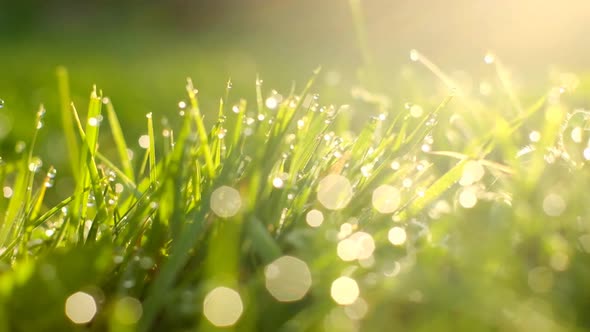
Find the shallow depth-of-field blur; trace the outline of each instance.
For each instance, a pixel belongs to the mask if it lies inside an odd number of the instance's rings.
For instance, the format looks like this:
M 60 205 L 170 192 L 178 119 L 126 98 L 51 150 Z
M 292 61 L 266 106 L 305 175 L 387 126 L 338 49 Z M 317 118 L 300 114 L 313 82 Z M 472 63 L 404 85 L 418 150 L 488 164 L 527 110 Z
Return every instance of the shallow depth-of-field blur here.
M 587 42 L 589 3 L 575 0 L 563 4 L 544 1 L 386 1 L 382 0 L 318 1 L 106 1 L 30 1 L 2 5 L 0 16 L 0 331 L 382 331 L 585 331 L 589 329 L 590 286 L 590 211 L 586 203 L 590 198 L 590 47 Z

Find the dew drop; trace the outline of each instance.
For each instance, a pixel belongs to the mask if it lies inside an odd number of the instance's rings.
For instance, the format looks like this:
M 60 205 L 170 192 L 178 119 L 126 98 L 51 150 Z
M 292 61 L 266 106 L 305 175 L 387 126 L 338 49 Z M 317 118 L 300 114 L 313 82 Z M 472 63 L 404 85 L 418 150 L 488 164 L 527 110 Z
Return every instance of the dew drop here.
M 98 120 L 96 117 L 90 117 L 87 122 L 89 126 L 95 127 L 98 126 L 99 121 Z
M 305 262 L 295 257 L 289 256 L 282 256 L 265 267 L 265 282 L 266 288 L 274 298 L 281 302 L 292 302 L 300 300 L 307 294 L 312 284 L 312 279 L 310 270 Z
M 381 185 L 373 191 L 372 198 L 372 204 L 375 209 L 379 212 L 383 214 L 392 213 L 400 206 L 401 198 L 400 191 L 396 188 L 392 186 L 388 185 Z
M 409 110 L 411 116 L 417 118 L 423 115 L 424 112 L 422 107 L 419 105 L 418 105 L 415 104 L 411 106 Z
M 3 194 L 4 198 L 11 198 L 13 195 L 13 189 L 11 187 L 7 186 L 6 186 L 4 187 L 3 188 Z
M 89 322 L 93 319 L 96 314 L 97 310 L 97 306 L 94 298 L 90 295 L 86 293 L 82 292 L 77 292 L 67 297 L 65 304 L 65 314 L 73 323 L 78 324 L 85 324 Z
M 207 294 L 203 302 L 203 314 L 212 324 L 218 327 L 226 327 L 234 325 L 242 315 L 244 307 L 243 306 L 242 300 L 238 292 L 228 287 L 217 287 Z
M 475 193 L 475 190 L 469 187 L 461 191 L 460 195 L 459 196 L 459 204 L 463 207 L 469 209 L 469 208 L 473 208 L 477 203 L 478 199 Z
M 543 203 L 543 211 L 549 216 L 557 217 L 561 215 L 565 211 L 566 207 L 566 202 L 561 196 L 554 193 L 550 193 L 544 198 Z
M 392 228 L 391 228 L 388 233 L 388 241 L 394 245 L 399 246 L 405 243 L 407 238 L 407 235 L 405 229 L 401 227 L 396 226 Z
M 403 187 L 408 188 L 410 188 L 413 184 L 413 183 L 412 179 L 409 178 L 405 178 L 402 182 Z
M 37 157 L 33 157 L 30 162 L 28 166 L 28 168 L 31 172 L 35 173 L 38 172 L 41 167 L 42 167 L 43 163 L 41 159 Z
M 459 184 L 463 186 L 469 186 L 476 182 L 480 181 L 483 177 L 485 173 L 485 169 L 484 168 L 479 161 L 471 160 L 466 163 L 463 168 L 462 178 L 459 180 Z
M 23 153 L 26 148 L 26 143 L 22 141 L 18 141 L 15 146 L 15 152 L 18 153 Z
M 223 128 L 221 128 L 217 134 L 217 136 L 219 139 L 223 139 L 226 135 L 227 133 L 227 129 Z
M 342 305 L 350 305 L 354 303 L 360 295 L 360 291 L 357 282 L 353 279 L 349 277 L 343 276 L 333 281 L 331 288 L 331 297 L 337 304 Z
M 314 228 L 321 226 L 324 220 L 324 217 L 322 212 L 316 209 L 313 209 L 306 214 L 306 221 L 308 225 Z
M 45 183 L 45 187 L 49 188 L 53 187 L 55 180 L 56 174 L 57 172 L 55 168 L 51 167 L 47 174 L 46 180 Z
M 534 143 L 539 142 L 541 138 L 541 135 L 539 131 L 531 131 L 529 135 L 529 140 Z
M 347 178 L 341 175 L 331 174 L 323 178 L 319 183 L 317 193 L 317 197 L 321 204 L 328 209 L 333 210 L 338 210 L 346 207 L 352 198 L 353 194 L 352 186 Z
M 265 102 L 266 107 L 272 110 L 276 109 L 277 108 L 279 103 L 275 96 L 271 96 L 267 98 Z
M 150 139 L 148 135 L 142 135 L 138 140 L 138 142 L 141 148 L 146 149 L 148 149 L 150 145 Z
M 580 127 L 575 127 L 571 132 L 571 139 L 576 143 L 581 143 L 583 138 L 582 135 L 582 128 Z
M 242 204 L 241 197 L 238 191 L 232 187 L 226 186 L 221 186 L 214 191 L 211 196 L 210 202 L 210 206 L 213 212 L 218 216 L 224 218 L 228 218 L 233 216 L 237 214 L 240 209 Z
M 306 125 L 305 124 L 304 120 L 301 119 L 297 121 L 297 128 L 300 129 L 304 129 L 302 128 Z
M 0 109 L 4 108 L 5 104 L 4 100 L 2 99 L 0 99 Z

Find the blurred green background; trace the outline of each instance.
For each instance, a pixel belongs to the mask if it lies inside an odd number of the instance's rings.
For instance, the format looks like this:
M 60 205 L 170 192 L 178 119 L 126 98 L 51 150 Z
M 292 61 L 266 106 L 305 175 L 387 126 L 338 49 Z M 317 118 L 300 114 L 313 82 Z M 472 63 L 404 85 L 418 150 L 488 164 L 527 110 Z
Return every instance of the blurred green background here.
M 63 64 L 70 72 L 73 100 L 83 113 L 89 91 L 94 83 L 112 99 L 130 138 L 142 134 L 145 126 L 128 126 L 148 112 L 169 116 L 177 111 L 177 102 L 183 98 L 185 77 L 191 76 L 198 87 L 205 110 L 214 110 L 229 77 L 234 83 L 234 103 L 240 96 L 252 100 L 256 74 L 264 78 L 266 93 L 272 88 L 287 92 L 294 81 L 303 84 L 315 66 L 322 65 L 324 75 L 317 88 L 325 103 L 349 101 L 351 88 L 357 83 L 357 71 L 363 64 L 349 3 L 359 3 L 363 11 L 366 43 L 380 78 L 379 88 L 395 98 L 401 106 L 412 93 L 398 77 L 408 72 L 408 51 L 416 47 L 460 79 L 475 82 L 485 66 L 481 60 L 488 49 L 498 53 L 505 62 L 527 75 L 527 87 L 548 87 L 548 70 L 556 68 L 574 71 L 582 75 L 590 65 L 590 48 L 587 42 L 589 2 L 584 0 L 554 1 L 491 1 L 325 0 L 281 0 L 129 1 L 101 0 L 84 1 L 62 0 L 44 1 L 4 1 L 0 10 L 0 98 L 6 102 L 0 116 L 0 152 L 10 155 L 16 142 L 32 133 L 35 113 L 42 102 L 48 110 L 47 125 L 58 125 L 55 68 Z M 43 141 L 58 161 L 64 156 L 62 139 L 57 133 Z M 437 82 L 425 71 L 421 71 L 415 80 Z M 426 84 L 424 94 L 431 93 Z

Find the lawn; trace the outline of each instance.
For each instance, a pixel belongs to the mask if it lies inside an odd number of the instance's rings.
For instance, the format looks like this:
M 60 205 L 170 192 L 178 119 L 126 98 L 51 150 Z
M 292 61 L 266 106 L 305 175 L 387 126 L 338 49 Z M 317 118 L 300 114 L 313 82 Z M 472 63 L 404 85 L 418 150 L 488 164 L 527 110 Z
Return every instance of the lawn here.
M 452 71 L 415 49 L 404 50 L 404 59 L 385 65 L 383 58 L 373 62 L 358 25 L 360 54 L 326 62 L 335 53 L 328 48 L 312 60 L 292 48 L 262 62 L 210 41 L 194 46 L 156 37 L 114 54 L 68 51 L 89 43 L 34 42 L 14 45 L 13 52 L 0 54 L 0 66 L 11 69 L 0 83 L 0 188 L 0 331 L 380 331 L 584 331 L 589 330 L 590 280 L 590 172 L 590 137 L 589 84 L 585 72 L 548 68 L 538 72 L 520 72 L 492 53 L 482 53 L 472 73 Z M 129 35 L 96 44 L 122 42 Z M 251 47 L 264 50 L 264 41 Z M 35 54 L 50 49 L 43 59 Z

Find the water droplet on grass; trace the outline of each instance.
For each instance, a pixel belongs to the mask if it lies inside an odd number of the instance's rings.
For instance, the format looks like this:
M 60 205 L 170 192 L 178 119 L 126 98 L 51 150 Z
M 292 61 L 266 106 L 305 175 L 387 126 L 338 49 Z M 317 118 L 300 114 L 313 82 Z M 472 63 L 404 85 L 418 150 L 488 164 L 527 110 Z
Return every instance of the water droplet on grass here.
M 4 100 L 0 99 L 0 109 L 4 108 L 5 104 Z
M 463 207 L 469 209 L 469 208 L 473 208 L 477 203 L 478 199 L 476 195 L 475 191 L 472 187 L 468 187 L 464 189 L 463 189 L 459 195 L 459 204 Z
M 242 203 L 240 194 L 237 190 L 231 187 L 227 186 L 223 186 L 218 188 L 212 193 L 210 201 L 210 206 L 213 212 L 218 216 L 223 218 L 227 218 L 231 217 L 235 215 L 239 212 Z
M 357 282 L 353 279 L 349 277 L 343 276 L 333 281 L 331 288 L 331 296 L 334 301 L 338 304 L 343 305 L 350 305 L 354 303 L 360 295 L 360 291 Z
M 402 182 L 403 187 L 408 188 L 410 188 L 413 184 L 413 183 L 412 179 L 409 178 L 405 178 Z
M 203 302 L 203 314 L 212 324 L 218 327 L 226 327 L 234 325 L 242 315 L 244 307 L 243 306 L 242 300 L 238 292 L 228 287 L 217 287 L 207 294 Z
M 266 107 L 272 110 L 276 109 L 277 108 L 279 103 L 277 99 L 273 96 L 269 97 L 268 97 L 265 102 Z
M 537 142 L 539 142 L 541 138 L 541 135 L 539 131 L 531 131 L 529 135 L 529 140 L 534 143 Z
M 142 135 L 138 140 L 138 142 L 141 148 L 146 149 L 148 149 L 150 145 L 150 139 L 148 135 Z
M 37 157 L 33 157 L 30 162 L 28 166 L 29 170 L 34 173 L 38 172 L 41 167 L 42 167 L 43 163 L 41 159 Z
M 576 143 L 581 143 L 583 139 L 582 127 L 575 127 L 571 132 L 571 139 Z
M 319 210 L 313 209 L 306 214 L 306 221 L 308 225 L 314 228 L 319 227 L 323 223 L 324 219 L 323 213 Z
M 11 198 L 13 195 L 13 189 L 11 187 L 7 186 L 6 186 L 4 187 L 3 188 L 3 194 L 4 198 Z
M 392 228 L 391 228 L 388 233 L 388 239 L 391 244 L 398 246 L 402 245 L 406 242 L 407 236 L 405 229 L 401 227 L 396 226 Z
M 352 186 L 347 178 L 341 175 L 334 174 L 330 174 L 320 181 L 318 186 L 317 197 L 321 204 L 328 209 L 333 210 L 338 210 L 343 208 L 349 203 L 352 198 L 353 194 Z
M 543 203 L 543 211 L 549 216 L 557 217 L 561 215 L 565 211 L 566 207 L 566 202 L 561 196 L 554 193 L 550 193 L 544 198 Z
M 298 258 L 290 256 L 282 256 L 265 267 L 265 284 L 267 289 L 275 299 L 281 302 L 291 302 L 300 300 L 306 295 L 310 288 L 312 283 L 311 273 L 306 263 Z
M 89 126 L 95 127 L 98 126 L 99 121 L 98 120 L 96 117 L 90 117 L 87 122 Z
M 67 297 L 65 304 L 65 314 L 73 323 L 78 324 L 85 324 L 89 322 L 93 319 L 96 314 L 97 310 L 97 306 L 94 298 L 90 295 L 86 293 L 82 292 L 77 292 Z
M 15 146 L 15 152 L 20 154 L 21 153 L 26 149 L 26 143 L 22 141 L 18 141 Z
M 56 169 L 52 167 L 49 171 L 48 171 L 45 183 L 45 187 L 50 188 L 54 186 L 56 174 L 57 173 Z
M 392 213 L 400 206 L 401 198 L 400 191 L 396 188 L 392 186 L 388 185 L 381 185 L 373 191 L 372 198 L 372 204 L 374 208 L 378 211 L 383 214 Z
M 483 177 L 485 173 L 485 169 L 484 168 L 479 161 L 469 161 L 464 165 L 461 179 L 459 180 L 459 184 L 463 186 L 469 186 L 476 182 L 480 181 Z
M 417 118 L 422 116 L 424 112 L 422 107 L 419 105 L 418 105 L 415 104 L 411 106 L 409 110 L 411 116 Z

